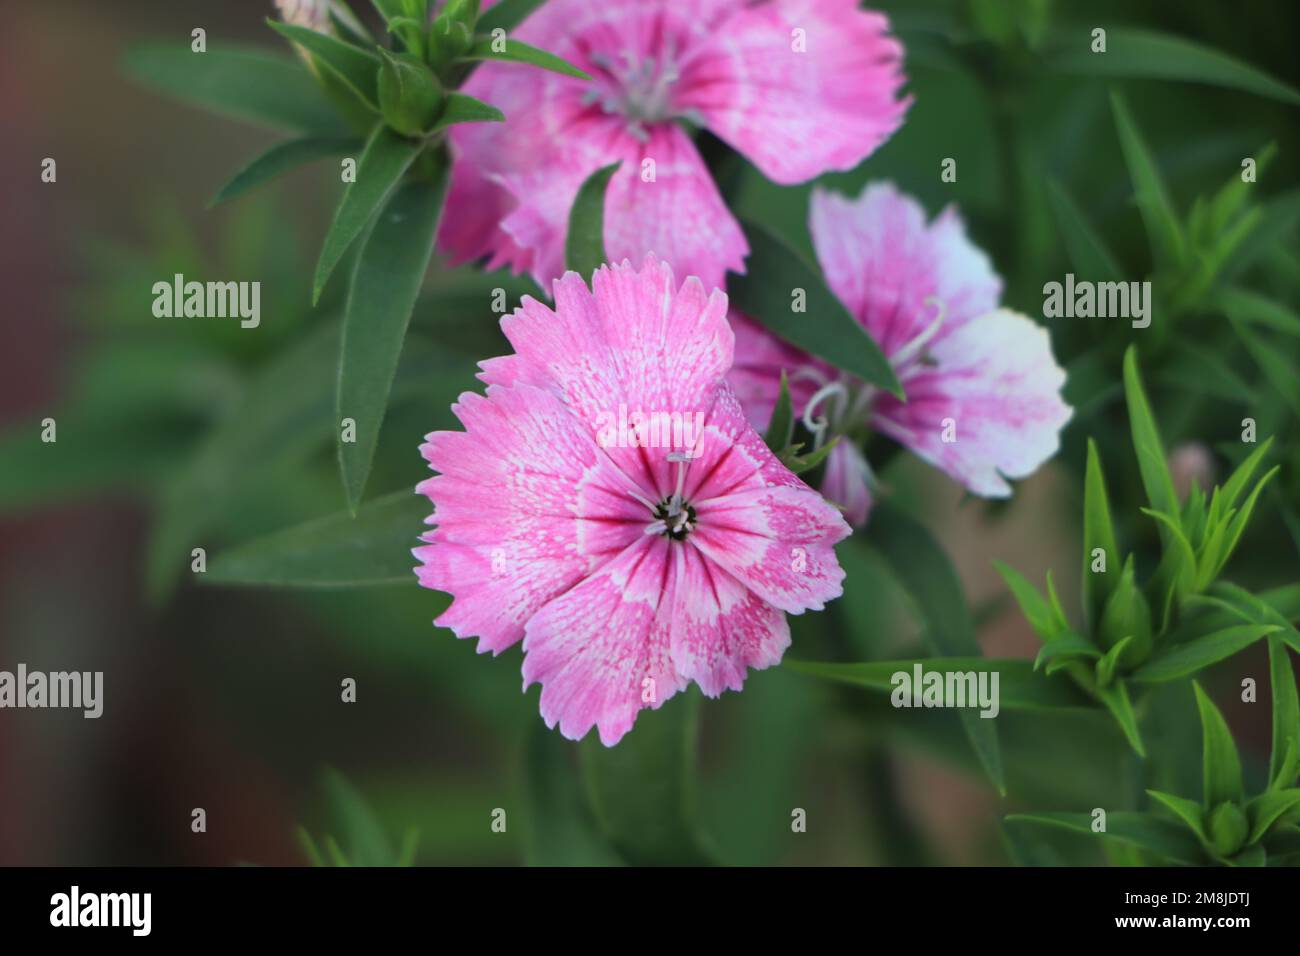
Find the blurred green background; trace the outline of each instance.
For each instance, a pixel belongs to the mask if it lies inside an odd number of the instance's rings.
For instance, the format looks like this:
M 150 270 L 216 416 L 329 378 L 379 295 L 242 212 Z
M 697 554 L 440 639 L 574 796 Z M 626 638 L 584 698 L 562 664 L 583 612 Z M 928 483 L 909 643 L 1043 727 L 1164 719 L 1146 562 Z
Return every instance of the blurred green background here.
M 416 863 L 613 863 L 637 853 L 604 837 L 618 811 L 592 798 L 579 750 L 541 725 L 535 688 L 521 695 L 518 648 L 494 660 L 430 625 L 446 601 L 413 582 L 359 589 L 240 589 L 204 583 L 190 571 L 190 548 L 223 549 L 342 509 L 332 425 L 339 296 L 309 308 L 309 274 L 338 189 L 327 163 L 214 210 L 206 204 L 232 172 L 278 137 L 156 95 L 131 81 L 121 63 L 132 45 L 207 30 L 209 44 L 283 45 L 261 22 L 272 6 L 259 0 L 9 0 L 0 34 L 4 274 L 11 305 L 0 314 L 0 668 L 104 670 L 105 716 L 93 722 L 74 712 L 0 710 L 0 864 L 301 864 L 328 833 L 354 862 L 395 861 L 407 831 L 419 829 Z M 1123 321 L 1056 320 L 1051 329 L 1075 411 L 1062 454 L 1003 505 L 983 504 L 905 454 L 891 459 L 881 478 L 952 554 L 987 655 L 1031 656 L 1038 644 L 991 567 L 996 557 L 1034 576 L 1055 567 L 1066 606 L 1075 607 L 1083 441 L 1099 441 L 1117 518 L 1137 546 L 1156 547 L 1130 451 L 1118 369 L 1125 345 L 1136 341 L 1166 442 L 1220 477 L 1240 456 L 1240 419 L 1254 416 L 1284 465 L 1231 568 L 1234 580 L 1257 589 L 1300 581 L 1300 348 L 1284 327 L 1235 329 L 1211 298 L 1227 278 L 1295 311 L 1300 285 L 1297 104 L 1286 97 L 1176 79 L 1095 76 L 1077 62 L 1093 27 L 1150 29 L 1199 41 L 1297 88 L 1300 9 L 1292 2 L 907 2 L 883 3 L 906 46 L 912 109 L 902 130 L 858 171 L 825 180 L 845 192 L 886 177 L 936 211 L 954 201 L 1006 280 L 1009 306 L 1041 317 L 1043 284 L 1071 272 L 1069 210 L 1082 211 L 1131 281 L 1148 277 L 1153 264 L 1111 111 L 1110 90 L 1122 90 L 1182 216 L 1239 174 L 1241 160 L 1277 146 L 1246 201 L 1258 220 L 1228 261 L 1157 270 L 1158 328 L 1134 331 Z M 1009 779 L 1005 800 L 984 781 L 953 713 L 896 711 L 884 700 L 779 669 L 751 675 L 744 692 L 698 703 L 699 753 L 687 795 L 715 860 L 741 864 L 1102 863 L 1097 847 L 1002 828 L 1007 811 L 1134 807 L 1150 781 L 1104 714 L 998 718 Z M 377 456 L 371 497 L 412 487 L 426 472 L 416 448 L 427 431 L 454 426 L 447 407 L 498 343 L 489 296 L 500 285 L 515 303 L 526 281 L 439 268 L 429 275 Z M 842 545 L 847 595 L 827 612 L 794 621 L 797 658 L 884 660 L 916 652 L 919 617 L 870 543 L 870 531 Z M 195 279 L 260 280 L 263 320 L 254 333 L 229 320 L 155 320 L 150 287 L 178 272 Z M 1182 686 L 1150 702 L 1164 789 L 1196 790 L 1200 741 L 1191 697 Z M 1254 774 L 1268 757 L 1268 695 L 1247 706 L 1233 692 L 1244 674 L 1267 682 L 1262 645 L 1207 674 Z M 723 181 L 736 207 L 807 248 L 807 188 L 779 189 L 737 164 Z M 44 417 L 58 420 L 57 446 L 37 441 Z M 57 159 L 57 183 L 39 181 L 42 158 Z M 207 833 L 191 832 L 192 808 L 207 810 Z M 357 680 L 356 703 L 339 700 L 344 678 Z M 955 184 L 939 178 L 946 157 L 958 160 Z M 807 832 L 791 832 L 794 809 L 807 811 Z

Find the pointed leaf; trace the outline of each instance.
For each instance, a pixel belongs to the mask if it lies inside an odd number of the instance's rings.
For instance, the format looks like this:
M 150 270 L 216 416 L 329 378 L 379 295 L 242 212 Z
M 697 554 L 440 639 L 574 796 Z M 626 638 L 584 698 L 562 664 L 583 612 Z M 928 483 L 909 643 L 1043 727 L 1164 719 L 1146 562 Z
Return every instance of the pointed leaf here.
M 1142 217 L 1155 260 L 1160 266 L 1172 266 L 1181 263 L 1184 255 L 1184 238 L 1177 214 L 1174 210 L 1157 167 L 1131 116 L 1126 103 L 1118 92 L 1112 92 L 1112 105 L 1119 138 L 1133 184 L 1135 199 Z
M 570 64 L 561 58 L 520 41 L 508 38 L 504 40 L 504 50 L 498 51 L 494 49 L 495 40 L 489 38 L 476 41 L 474 45 L 461 59 L 471 61 L 493 60 L 514 62 L 533 66 L 559 74 L 583 80 L 591 81 L 592 77 L 584 71 Z
M 346 186 L 323 246 L 313 282 L 313 303 L 318 301 L 330 276 L 349 248 L 371 222 L 379 209 L 383 207 L 401 179 L 424 145 L 416 140 L 407 139 L 381 125 L 373 132 L 357 165 L 355 181 Z
M 1201 841 L 1208 844 L 1209 840 L 1204 824 L 1204 811 L 1201 805 L 1194 801 L 1152 789 L 1148 789 L 1146 793 L 1175 813 L 1198 837 Z
M 1271 637 L 1268 642 L 1272 701 L 1272 743 L 1269 770 L 1270 787 L 1289 787 L 1295 780 L 1295 760 L 1300 758 L 1300 699 L 1287 647 L 1281 640 Z
M 351 418 L 355 423 L 355 441 L 340 441 L 338 447 L 340 466 L 349 508 L 356 511 L 367 482 L 411 315 L 428 267 L 447 190 L 449 167 L 445 151 L 434 153 L 436 168 L 431 179 L 410 181 L 398 191 L 369 234 L 354 271 L 346 304 L 339 367 L 337 413 L 340 422 Z
M 1203 805 L 1216 808 L 1220 803 L 1241 803 L 1244 797 L 1242 774 L 1237 748 L 1221 712 L 1203 691 L 1198 683 L 1194 681 L 1193 685 L 1202 726 L 1203 738 Z
M 1269 791 L 1256 797 L 1247 804 L 1247 813 L 1251 823 L 1251 829 L 1246 841 L 1249 845 L 1259 841 L 1284 814 L 1300 806 L 1300 788 Z
M 214 555 L 202 580 L 205 584 L 306 588 L 362 587 L 413 583 L 416 561 L 411 555 L 430 511 L 428 501 L 406 489 L 366 503 L 353 518 L 346 514 L 329 515 Z
M 499 28 L 508 32 L 516 27 L 529 15 L 543 4 L 546 0 L 501 0 L 490 9 L 485 11 L 480 17 L 476 25 L 476 33 L 489 34 Z
M 614 163 L 592 173 L 580 188 L 570 213 L 568 231 L 566 239 L 566 264 L 568 269 L 578 272 L 586 282 L 590 283 L 594 273 L 600 266 L 608 261 L 604 239 L 604 212 L 606 193 L 609 182 L 622 164 Z
M 1139 373 L 1136 348 L 1130 345 L 1124 356 L 1123 374 L 1133 443 L 1143 483 L 1152 509 L 1170 516 L 1180 515 L 1180 508 L 1157 425 L 1151 410 Z M 1162 537 L 1166 537 L 1167 530 L 1162 528 Z
M 779 396 L 764 437 L 765 443 L 774 454 L 779 454 L 789 447 L 793 434 L 794 423 L 792 397 L 789 388 L 787 372 L 783 369 L 781 373 Z
M 329 156 L 341 156 L 359 150 L 361 144 L 357 139 L 350 137 L 307 136 L 275 145 L 252 161 L 231 179 L 216 195 L 211 202 L 210 207 L 225 202 L 299 167 Z
M 372 110 L 378 110 L 378 76 L 381 63 L 376 55 L 326 33 L 268 18 L 266 23 L 287 39 L 309 51 L 318 61 L 330 70 Z
M 430 131 L 436 132 L 457 124 L 475 122 L 503 122 L 506 116 L 497 108 L 468 95 L 460 93 L 451 93 L 446 97 L 444 110 Z
M 1133 710 L 1127 687 L 1124 682 L 1119 682 L 1106 687 L 1097 689 L 1097 695 L 1113 716 L 1135 752 L 1140 756 L 1145 757 L 1146 753 L 1141 737 L 1136 716 Z
M 1150 660 L 1130 675 L 1131 680 L 1144 683 L 1162 683 L 1191 676 L 1211 665 L 1234 655 L 1264 637 L 1282 629 L 1278 626 L 1250 624 L 1231 627 L 1170 647 L 1166 646 Z
M 1093 625 L 1100 621 L 1106 600 L 1118 576 L 1120 557 L 1110 512 L 1105 482 L 1095 442 L 1088 438 L 1084 498 L 1082 591 L 1086 623 Z M 1095 562 L 1093 553 L 1096 548 L 1102 548 L 1105 562 L 1105 571 L 1096 572 L 1092 569 Z
M 877 344 L 832 293 L 816 270 L 767 229 L 752 222 L 744 222 L 744 227 L 751 250 L 744 275 L 729 277 L 731 304 L 781 338 L 864 380 L 901 398 L 904 394 L 892 366 Z M 806 311 L 794 312 L 791 299 L 800 289 L 804 294 Z
M 188 46 L 148 45 L 130 49 L 125 59 L 125 68 L 136 80 L 165 95 L 247 121 L 279 129 L 339 133 L 343 131 L 342 122 L 307 70 L 294 58 L 269 53 L 259 48 L 231 48 L 195 53 Z
M 1046 813 L 1014 814 L 1007 817 L 1006 822 L 1057 827 L 1088 836 L 1113 839 L 1145 849 L 1184 864 L 1206 864 L 1206 854 L 1198 839 L 1183 824 L 1150 814 L 1127 811 L 1111 811 L 1106 814 L 1106 831 L 1099 833 L 1092 831 L 1093 817 L 1087 813 Z
M 1060 230 L 1071 266 L 1080 278 L 1092 281 L 1120 281 L 1121 273 L 1117 260 L 1058 181 L 1049 179 L 1047 193 Z

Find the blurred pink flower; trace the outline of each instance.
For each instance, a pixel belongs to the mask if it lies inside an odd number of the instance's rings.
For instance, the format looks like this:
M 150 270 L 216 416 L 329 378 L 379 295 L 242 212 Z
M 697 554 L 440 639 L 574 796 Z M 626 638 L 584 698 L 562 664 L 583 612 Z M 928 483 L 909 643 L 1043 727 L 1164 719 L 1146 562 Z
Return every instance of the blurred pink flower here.
M 274 0 L 276 8 L 284 22 L 322 32 L 330 31 L 330 16 L 333 5 L 331 0 Z
M 923 207 L 885 182 L 868 185 L 857 200 L 820 190 L 813 193 L 810 227 L 818 258 L 832 290 L 881 347 L 904 387 L 906 403 L 879 391 L 778 340 L 745 316 L 731 316 L 736 335 L 736 362 L 730 379 L 753 425 L 764 428 L 778 399 L 781 369 L 788 371 L 795 411 L 813 425 L 826 424 L 823 437 L 846 436 L 830 453 L 822 492 L 843 507 L 852 525 L 865 524 L 871 504 L 871 470 L 855 443 L 869 427 L 884 432 L 982 497 L 1008 497 L 1012 491 L 1005 478 L 1026 478 L 1059 449 L 1059 432 L 1072 413 L 1059 394 L 1066 376 L 1053 357 L 1047 331 L 1027 317 L 998 307 L 1002 286 L 986 255 L 970 242 L 958 213 L 951 206 L 928 225 Z
M 605 226 L 607 250 L 613 262 L 654 252 L 682 272 L 700 276 L 707 288 L 723 287 L 727 270 L 743 273 L 748 244 L 680 119 L 705 127 L 750 159 L 767 177 L 780 184 L 800 183 L 828 171 L 853 169 L 896 130 L 911 99 L 899 100 L 902 49 L 881 14 L 860 9 L 853 0 L 551 0 L 515 30 L 515 38 L 555 53 L 595 77 L 587 82 L 511 63 L 485 63 L 470 80 L 465 91 L 500 107 L 508 117 L 504 124 L 463 124 L 451 132 L 455 155 L 452 187 L 439 241 L 459 261 L 489 257 L 489 267 L 529 271 L 543 284 L 562 273 L 568 213 L 581 183 L 595 170 L 619 160 L 623 164 L 608 188 Z
M 454 601 L 436 623 L 463 637 L 479 637 L 478 651 L 498 653 L 523 639 L 525 686 L 541 683 L 541 715 L 567 737 L 578 740 L 594 725 L 603 743 L 613 745 L 630 729 L 642 707 L 656 707 L 693 681 L 709 696 L 741 687 L 748 670 L 777 664 L 790 640 L 785 614 L 820 608 L 840 594 L 843 574 L 832 547 L 850 531 L 835 509 L 778 462 L 747 422 L 725 378 L 734 353 L 725 295 L 691 278 L 678 289 L 671 268 L 650 256 L 639 271 L 627 263 L 597 270 L 591 292 L 575 272 L 554 283 L 555 311 L 530 298 L 501 325 L 516 352 L 482 363 L 487 396 L 466 392 L 454 408 L 466 431 L 431 433 L 421 450 L 437 474 L 418 485 L 436 509 L 416 554 L 421 585 L 452 594 Z M 700 423 L 685 442 L 669 429 L 632 436 L 608 427 L 622 408 Z

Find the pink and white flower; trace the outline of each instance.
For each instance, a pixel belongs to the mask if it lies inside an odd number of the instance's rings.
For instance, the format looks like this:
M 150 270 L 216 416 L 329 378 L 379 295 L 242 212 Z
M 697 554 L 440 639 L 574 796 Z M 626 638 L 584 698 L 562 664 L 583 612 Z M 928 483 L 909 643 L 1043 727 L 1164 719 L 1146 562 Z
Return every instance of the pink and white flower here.
M 599 168 L 621 160 L 606 197 L 606 245 L 612 261 L 638 260 L 649 251 L 703 279 L 706 288 L 723 287 L 726 271 L 743 272 L 748 245 L 681 120 L 707 128 L 743 154 L 774 182 L 787 185 L 858 165 L 897 129 L 910 100 L 899 100 L 902 50 L 881 14 L 859 9 L 857 0 L 551 0 L 515 30 L 515 38 L 555 53 L 593 76 L 593 83 L 509 63 L 484 63 L 464 90 L 501 108 L 508 118 L 504 124 L 463 124 L 451 132 L 456 164 L 439 242 L 460 262 L 488 257 L 489 267 L 529 271 L 544 285 L 562 272 L 568 212 L 583 181 Z
M 887 434 L 979 495 L 1000 498 L 1012 494 L 1006 478 L 1026 478 L 1059 449 L 1059 433 L 1072 413 L 1059 394 L 1066 376 L 1053 357 L 1047 331 L 1027 317 L 999 307 L 1001 284 L 986 255 L 968 240 L 962 220 L 951 206 L 928 225 L 923 207 L 887 183 L 875 183 L 854 200 L 818 189 L 812 197 L 810 227 L 817 255 L 831 289 L 885 352 L 904 388 L 906 402 L 879 391 L 778 340 L 743 315 L 731 317 L 737 339 L 732 384 L 756 428 L 769 421 L 779 394 L 781 370 L 788 371 L 795 411 L 824 438 L 846 436 L 829 454 L 822 491 L 842 507 L 854 526 L 865 524 L 871 505 L 871 471 L 855 441 L 870 428 Z
M 465 393 L 454 408 L 466 431 L 431 433 L 421 451 L 437 474 L 418 485 L 436 509 L 416 554 L 420 584 L 453 595 L 453 602 L 436 623 L 496 654 L 522 641 L 524 685 L 542 684 L 540 710 L 548 725 L 577 740 L 595 725 L 604 744 L 613 745 L 631 728 L 641 708 L 656 707 L 693 681 L 709 696 L 741 687 L 748 670 L 776 665 L 791 640 L 785 614 L 820 608 L 840 594 L 843 575 L 832 546 L 851 532 L 839 513 L 777 461 L 747 421 L 725 377 L 734 356 L 725 295 L 690 277 L 679 289 L 670 268 L 650 256 L 639 271 L 627 263 L 597 270 L 592 290 L 572 271 L 554 284 L 555 311 L 530 298 L 501 325 L 515 353 L 482 363 L 486 394 Z M 703 416 L 693 447 L 674 450 L 601 440 L 597 423 L 623 407 Z

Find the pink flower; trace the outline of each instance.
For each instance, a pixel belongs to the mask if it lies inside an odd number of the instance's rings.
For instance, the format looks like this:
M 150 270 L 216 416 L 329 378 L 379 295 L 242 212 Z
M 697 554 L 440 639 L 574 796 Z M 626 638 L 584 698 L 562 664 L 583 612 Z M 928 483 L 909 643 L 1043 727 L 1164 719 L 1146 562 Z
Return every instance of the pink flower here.
M 1059 432 L 1072 413 L 1059 395 L 1066 376 L 1053 357 L 1047 331 L 1027 317 L 998 307 L 1002 284 L 984 254 L 968 240 L 960 216 L 950 207 L 928 225 L 922 206 L 887 183 L 875 183 L 854 200 L 820 190 L 813 194 L 810 227 L 817 255 L 832 290 L 882 348 L 903 385 L 907 402 L 873 389 L 775 338 L 744 316 L 732 316 L 737 339 L 732 383 L 755 427 L 764 427 L 776 405 L 782 368 L 789 372 L 795 409 L 811 425 L 826 424 L 822 437 L 845 436 L 828 457 L 823 494 L 843 506 L 855 527 L 865 523 L 871 504 L 869 467 L 855 443 L 869 427 L 884 432 L 982 497 L 1008 497 L 1012 491 L 1005 478 L 1026 478 L 1059 449 Z
M 530 298 L 501 325 L 515 353 L 482 363 L 487 396 L 466 392 L 454 409 L 466 431 L 431 433 L 421 451 L 438 474 L 418 485 L 436 509 L 416 554 L 421 585 L 450 593 L 455 600 L 436 623 L 463 637 L 478 636 L 478 651 L 499 653 L 523 639 L 525 687 L 541 682 L 541 715 L 567 737 L 580 739 L 594 724 L 604 744 L 613 745 L 631 728 L 642 707 L 655 708 L 693 680 L 709 696 L 741 687 L 748 669 L 776 665 L 791 640 L 784 614 L 819 608 L 840 594 L 843 575 L 832 547 L 851 531 L 836 510 L 779 463 L 751 428 L 725 378 L 734 354 L 725 296 L 692 277 L 678 289 L 671 269 L 650 256 L 638 272 L 630 264 L 597 270 L 591 292 L 575 272 L 554 283 L 555 311 Z M 639 413 L 682 427 L 620 427 Z
M 509 63 L 486 63 L 470 79 L 465 91 L 501 108 L 508 118 L 504 124 L 465 124 L 453 129 L 454 177 L 439 242 L 460 261 L 489 257 L 489 267 L 531 272 L 544 285 L 562 272 L 568 213 L 581 183 L 598 168 L 622 161 L 607 193 L 606 242 L 611 260 L 639 259 L 649 251 L 702 279 L 706 288 L 723 287 L 726 271 L 743 272 L 749 246 L 680 119 L 706 127 L 751 160 L 768 177 L 781 185 L 803 182 L 828 171 L 855 168 L 898 128 L 909 101 L 895 99 L 901 83 L 901 45 L 889 35 L 885 16 L 858 9 L 857 0 L 551 0 L 517 29 L 514 37 L 555 53 L 593 76 L 592 83 Z

